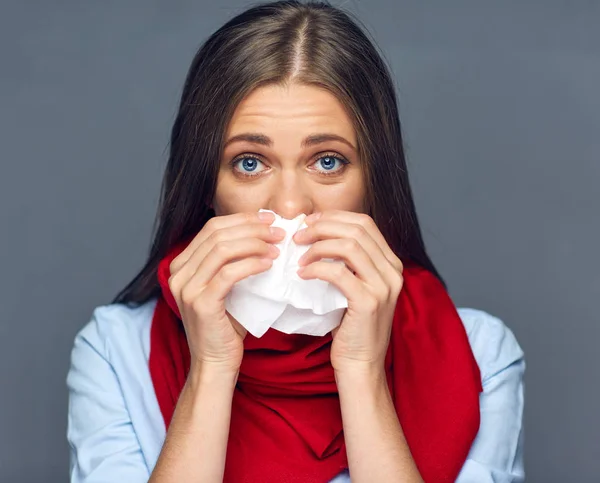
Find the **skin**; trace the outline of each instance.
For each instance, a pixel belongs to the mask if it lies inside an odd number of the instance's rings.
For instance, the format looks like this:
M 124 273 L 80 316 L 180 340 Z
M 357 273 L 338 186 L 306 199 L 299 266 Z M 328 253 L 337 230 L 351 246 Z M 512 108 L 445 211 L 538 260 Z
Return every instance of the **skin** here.
M 292 83 L 287 86 L 265 86 L 252 92 L 238 107 L 228 127 L 226 141 L 244 133 L 259 133 L 270 138 L 270 145 L 244 140 L 225 143 L 213 206 L 217 216 L 208 222 L 189 245 L 172 263 L 169 283 L 181 313 L 192 357 L 191 369 L 179 400 L 158 461 L 150 479 L 153 483 L 198 481 L 221 482 L 223 475 L 233 393 L 243 355 L 244 329 L 225 311 L 224 300 L 234 283 L 250 275 L 267 270 L 279 253 L 273 245 L 283 238 L 283 230 L 269 228 L 274 218 L 268 213 L 259 218 L 259 208 L 270 209 L 289 219 L 306 212 L 308 227 L 294 235 L 298 244 L 313 244 L 300 261 L 299 276 L 306 279 L 318 278 L 335 284 L 348 299 L 348 307 L 340 325 L 333 333 L 331 359 L 338 387 L 350 472 L 353 483 L 370 482 L 422 482 L 394 409 L 385 376 L 384 363 L 396 301 L 402 287 L 402 264 L 389 247 L 373 221 L 365 212 L 364 179 L 356 147 L 357 139 L 350 118 L 334 95 L 322 89 Z M 335 134 L 348 141 L 330 140 L 302 147 L 303 139 L 317 133 Z M 320 258 L 336 258 L 346 263 L 333 266 Z

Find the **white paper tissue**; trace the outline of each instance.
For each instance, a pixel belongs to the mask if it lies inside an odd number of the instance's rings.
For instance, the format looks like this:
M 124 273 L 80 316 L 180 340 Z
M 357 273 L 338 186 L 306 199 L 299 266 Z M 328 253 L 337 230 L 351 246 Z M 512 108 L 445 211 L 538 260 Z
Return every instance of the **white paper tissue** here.
M 293 219 L 286 219 L 273 212 L 276 218 L 271 226 L 283 228 L 286 232 L 285 238 L 276 246 L 280 249 L 280 253 L 269 270 L 259 274 L 250 276 L 236 283 L 226 298 L 225 303 L 226 310 L 253 336 L 260 337 L 271 327 L 284 333 L 323 336 L 339 325 L 347 304 L 347 299 L 334 285 L 320 279 L 304 280 L 297 275 L 298 259 L 309 249 L 311 245 L 296 245 L 292 237 L 298 230 L 307 227 L 304 222 L 305 214 L 300 215 Z M 324 259 L 334 264 L 344 262 Z M 273 211 L 262 209 L 258 211 Z

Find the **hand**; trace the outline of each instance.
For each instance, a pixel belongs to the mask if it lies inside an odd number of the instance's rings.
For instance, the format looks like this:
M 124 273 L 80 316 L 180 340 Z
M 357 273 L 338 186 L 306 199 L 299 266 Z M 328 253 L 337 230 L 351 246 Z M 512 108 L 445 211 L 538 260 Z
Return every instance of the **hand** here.
M 224 301 L 234 284 L 251 275 L 263 272 L 270 268 L 280 250 L 272 244 L 281 241 L 285 235 L 285 230 L 268 226 L 274 221 L 273 213 L 241 213 L 211 218 L 185 249 L 171 263 L 169 285 L 181 314 L 190 350 L 192 365 L 207 366 L 237 373 L 243 357 L 243 340 L 247 332 L 225 309 Z
M 294 234 L 294 241 L 299 244 L 314 244 L 300 259 L 298 275 L 304 279 L 316 278 L 332 283 L 348 298 L 348 305 L 339 327 L 332 331 L 333 339 L 331 351 L 331 362 L 336 372 L 360 369 L 382 371 L 390 338 L 393 317 L 397 300 L 403 284 L 403 264 L 390 248 L 371 217 L 364 214 L 336 210 L 308 216 L 305 221 L 308 227 Z M 322 257 L 342 260 L 345 264 L 320 261 Z

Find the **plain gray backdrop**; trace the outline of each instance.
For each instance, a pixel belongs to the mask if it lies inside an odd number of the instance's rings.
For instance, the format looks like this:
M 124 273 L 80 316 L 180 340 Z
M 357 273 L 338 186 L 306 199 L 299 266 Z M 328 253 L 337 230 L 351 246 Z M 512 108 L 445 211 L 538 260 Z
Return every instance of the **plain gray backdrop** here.
M 600 1 L 346 1 L 333 2 L 359 15 L 381 47 L 396 79 L 408 160 L 426 243 L 457 305 L 484 309 L 501 318 L 513 330 L 526 353 L 526 468 L 528 482 L 600 482 L 600 381 L 598 365 L 600 278 L 597 252 L 600 247 Z M 0 2 L 0 213 L 1 217 L 0 346 L 0 482 L 64 482 L 68 480 L 68 446 L 65 438 L 67 405 L 66 376 L 74 334 L 89 320 L 94 307 L 108 303 L 142 266 L 148 249 L 170 129 L 186 71 L 199 44 L 225 21 L 251 4 L 241 1 L 21 1 Z

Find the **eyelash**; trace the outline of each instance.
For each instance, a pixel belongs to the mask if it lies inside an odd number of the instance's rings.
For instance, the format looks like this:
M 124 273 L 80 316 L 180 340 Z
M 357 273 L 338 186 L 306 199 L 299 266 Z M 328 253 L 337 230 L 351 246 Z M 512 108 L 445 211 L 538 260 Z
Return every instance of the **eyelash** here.
M 320 161 L 321 159 L 329 157 L 334 158 L 340 161 L 342 165 L 342 167 L 335 171 L 327 173 L 328 172 L 319 171 L 318 173 L 323 176 L 331 176 L 338 175 L 343 172 L 346 165 L 351 163 L 346 159 L 337 153 L 333 152 L 326 152 L 316 159 L 315 163 Z M 255 154 L 247 153 L 243 153 L 232 160 L 230 163 L 231 168 L 235 170 L 235 165 L 242 160 L 248 158 L 252 159 L 256 159 L 264 163 L 261 156 Z M 260 173 L 256 174 L 248 174 L 237 170 L 237 174 L 246 178 L 251 178 L 256 177 L 260 175 Z

